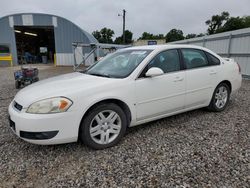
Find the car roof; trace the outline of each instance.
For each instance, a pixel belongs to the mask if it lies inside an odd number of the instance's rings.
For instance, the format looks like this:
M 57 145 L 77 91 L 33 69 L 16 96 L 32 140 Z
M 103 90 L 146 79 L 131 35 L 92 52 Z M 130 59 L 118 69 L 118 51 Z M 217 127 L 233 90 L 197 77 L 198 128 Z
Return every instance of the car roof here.
M 192 48 L 197 49 L 206 50 L 208 49 L 199 46 L 191 45 L 175 44 L 165 44 L 163 45 L 150 45 L 140 46 L 136 46 L 127 48 L 125 49 L 141 50 L 162 50 L 167 49 L 182 48 Z
M 220 56 L 209 49 L 208 49 L 204 47 L 194 45 L 182 44 L 164 44 L 162 45 L 150 45 L 140 46 L 136 46 L 125 48 L 119 49 L 119 51 L 128 50 L 150 50 L 158 52 L 161 51 L 170 49 L 183 48 L 189 48 L 203 50 L 210 53 L 211 54 L 218 58 L 222 58 Z

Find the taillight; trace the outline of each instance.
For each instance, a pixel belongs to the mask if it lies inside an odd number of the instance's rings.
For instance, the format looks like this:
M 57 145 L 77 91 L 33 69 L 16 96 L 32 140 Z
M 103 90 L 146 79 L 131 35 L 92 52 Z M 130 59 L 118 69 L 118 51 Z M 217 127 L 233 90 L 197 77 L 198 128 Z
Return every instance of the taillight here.
M 240 63 L 237 63 L 238 67 L 239 74 L 240 72 L 241 74 L 241 68 L 239 64 Z

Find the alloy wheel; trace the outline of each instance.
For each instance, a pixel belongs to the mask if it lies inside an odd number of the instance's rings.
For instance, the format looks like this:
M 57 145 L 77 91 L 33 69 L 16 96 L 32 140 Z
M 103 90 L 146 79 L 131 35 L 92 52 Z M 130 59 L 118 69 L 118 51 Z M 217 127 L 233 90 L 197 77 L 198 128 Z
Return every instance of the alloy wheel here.
M 95 115 L 91 122 L 90 127 L 90 135 L 93 141 L 99 144 L 108 144 L 115 140 L 119 134 L 121 130 L 122 124 L 121 118 L 120 117 L 115 111 L 111 110 L 104 110 Z
M 220 109 L 224 107 L 226 105 L 228 98 L 228 91 L 226 87 L 224 86 L 222 86 L 218 88 L 215 94 L 215 103 L 216 107 Z

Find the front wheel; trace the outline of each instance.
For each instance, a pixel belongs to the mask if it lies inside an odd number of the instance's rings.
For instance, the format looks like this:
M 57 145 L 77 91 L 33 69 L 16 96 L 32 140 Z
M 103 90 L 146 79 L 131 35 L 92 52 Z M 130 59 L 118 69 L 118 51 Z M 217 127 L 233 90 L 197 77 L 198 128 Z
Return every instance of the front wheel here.
M 127 119 L 125 114 L 123 110 L 117 105 L 112 103 L 107 103 L 109 104 L 99 104 L 101 105 L 95 107 L 91 110 L 90 111 L 83 120 L 80 127 L 79 137 L 82 142 L 88 146 L 94 149 L 102 149 L 116 145 L 120 140 L 122 138 L 126 131 L 127 125 Z
M 227 84 L 223 83 L 220 83 L 216 88 L 213 94 L 212 100 L 211 101 L 208 107 L 208 109 L 212 111 L 219 112 L 224 110 L 228 104 L 230 97 L 230 90 Z

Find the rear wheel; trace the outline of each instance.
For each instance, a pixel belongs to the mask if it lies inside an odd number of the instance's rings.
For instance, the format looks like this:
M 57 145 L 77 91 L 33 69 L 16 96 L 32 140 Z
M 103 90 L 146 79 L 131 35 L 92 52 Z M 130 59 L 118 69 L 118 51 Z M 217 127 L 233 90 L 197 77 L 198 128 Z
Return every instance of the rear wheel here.
M 227 84 L 226 83 L 222 83 L 218 85 L 215 90 L 211 101 L 209 107 L 208 105 L 208 109 L 212 111 L 219 112 L 224 110 L 228 104 L 230 97 L 230 90 Z
M 94 149 L 102 149 L 116 145 L 118 143 L 125 133 L 127 126 L 127 119 L 125 114 L 121 108 L 117 105 L 112 103 L 107 103 L 109 104 L 102 104 L 93 108 L 87 115 L 81 123 L 79 136 L 81 141 L 88 146 Z

